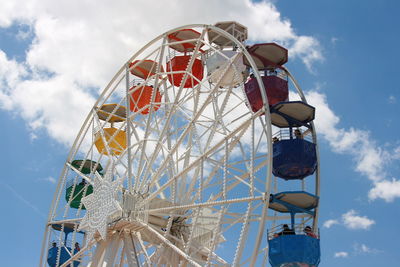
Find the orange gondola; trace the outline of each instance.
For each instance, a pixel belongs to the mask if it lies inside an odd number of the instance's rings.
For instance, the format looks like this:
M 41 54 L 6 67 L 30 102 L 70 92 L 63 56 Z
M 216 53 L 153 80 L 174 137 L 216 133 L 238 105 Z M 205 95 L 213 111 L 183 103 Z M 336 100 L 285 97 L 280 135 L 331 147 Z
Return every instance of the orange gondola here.
M 139 112 L 144 115 L 148 114 L 150 111 L 150 106 L 152 98 L 153 92 L 155 92 L 154 102 L 153 107 L 152 107 L 154 111 L 156 111 L 160 108 L 160 104 L 156 104 L 161 102 L 162 96 L 158 89 L 154 89 L 153 86 L 143 85 L 135 89 L 134 88 L 136 87 L 131 87 L 131 91 L 134 90 L 132 93 L 130 99 L 130 110 L 134 112 Z

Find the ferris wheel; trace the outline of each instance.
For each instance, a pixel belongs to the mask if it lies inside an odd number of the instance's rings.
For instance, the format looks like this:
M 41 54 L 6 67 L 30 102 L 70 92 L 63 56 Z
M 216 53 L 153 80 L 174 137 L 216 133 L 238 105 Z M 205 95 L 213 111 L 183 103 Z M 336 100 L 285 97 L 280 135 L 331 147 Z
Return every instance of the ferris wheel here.
M 247 27 L 233 21 L 207 25 L 189 25 L 177 28 L 160 35 L 134 54 L 112 79 L 100 96 L 87 117 L 71 149 L 60 177 L 51 207 L 43 240 L 40 266 L 263 266 L 269 261 L 273 266 L 317 266 L 319 262 L 318 214 L 319 178 L 317 141 L 313 122 L 315 109 L 307 103 L 299 86 L 288 70 L 283 66 L 288 60 L 288 51 L 274 42 L 245 46 Z M 299 96 L 299 101 L 288 101 L 289 84 L 293 85 Z M 293 245 L 307 248 L 307 257 L 302 256 L 304 251 L 285 249 Z M 281 229 L 285 224 L 290 224 L 291 235 Z M 310 234 L 302 233 L 302 228 L 310 226 Z

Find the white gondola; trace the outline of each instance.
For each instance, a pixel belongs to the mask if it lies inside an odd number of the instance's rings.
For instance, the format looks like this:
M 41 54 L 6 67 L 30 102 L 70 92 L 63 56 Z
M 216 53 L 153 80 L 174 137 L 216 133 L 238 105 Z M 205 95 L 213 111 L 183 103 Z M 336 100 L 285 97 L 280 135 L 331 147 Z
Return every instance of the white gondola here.
M 208 58 L 207 57 L 206 63 L 208 74 L 210 78 L 210 82 L 215 83 L 219 82 L 219 86 L 223 87 L 232 86 L 236 86 L 244 81 L 247 76 L 246 67 L 243 63 L 243 54 L 239 52 L 230 50 L 226 50 L 219 53 L 215 53 Z

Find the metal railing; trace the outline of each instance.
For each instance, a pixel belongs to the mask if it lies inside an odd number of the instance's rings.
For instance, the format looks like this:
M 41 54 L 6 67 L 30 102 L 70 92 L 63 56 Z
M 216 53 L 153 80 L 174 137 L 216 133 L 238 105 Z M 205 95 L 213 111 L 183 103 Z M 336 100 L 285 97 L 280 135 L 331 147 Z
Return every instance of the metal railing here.
M 292 139 L 297 139 L 295 138 L 303 139 L 310 142 L 313 142 L 311 133 L 310 131 L 298 128 L 293 128 L 292 131 Z M 273 141 L 278 142 L 276 141 L 285 140 L 290 140 L 290 129 L 288 128 L 283 128 L 273 134 L 272 137 Z M 296 134 L 297 129 L 299 132 Z
M 142 85 L 154 87 L 155 83 L 155 80 L 153 79 L 149 79 L 145 80 L 140 78 L 135 78 L 130 81 L 130 85 L 131 89 L 130 91 L 134 91 L 139 90 L 133 87 L 139 87 L 144 86 Z M 152 77 L 154 77 L 153 75 Z
M 309 227 L 311 228 L 311 232 L 306 233 L 305 228 L 308 225 L 301 223 L 297 224 L 295 224 L 293 229 L 291 228 L 291 224 L 287 224 L 291 233 L 286 232 L 286 234 L 304 235 L 308 235 L 316 238 L 319 239 L 320 237 L 319 229 L 313 230 L 310 225 Z M 284 224 L 281 224 L 276 226 L 269 229 L 268 232 L 268 240 L 270 240 L 277 237 L 281 235 L 285 235 L 284 230 Z

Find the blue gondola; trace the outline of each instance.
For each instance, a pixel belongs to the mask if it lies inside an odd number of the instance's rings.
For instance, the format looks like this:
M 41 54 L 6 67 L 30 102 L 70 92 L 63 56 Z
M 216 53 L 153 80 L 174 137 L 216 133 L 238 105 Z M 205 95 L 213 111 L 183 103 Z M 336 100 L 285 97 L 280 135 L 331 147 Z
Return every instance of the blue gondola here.
M 316 147 L 314 143 L 303 139 L 301 132 L 297 129 L 299 135 L 293 136 L 292 128 L 297 127 L 304 127 L 310 130 L 313 128 L 310 123 L 315 117 L 315 108 L 301 101 L 292 101 L 290 102 L 281 102 L 271 107 L 271 123 L 276 126 L 282 128 L 288 128 L 289 132 L 289 135 L 286 140 L 275 140 L 273 147 L 273 174 L 278 177 L 288 180 L 298 179 L 302 179 L 314 173 L 317 167 Z
M 55 267 L 60 266 L 71 258 L 72 251 L 71 247 L 65 246 L 67 245 L 62 245 L 58 246 L 56 242 L 54 242 L 52 247 L 49 249 L 47 258 L 47 262 L 50 267 Z M 55 230 L 59 231 L 63 230 L 65 236 L 64 240 L 64 244 L 68 244 L 67 243 L 68 234 L 74 231 L 75 224 L 65 223 L 63 228 L 61 224 L 53 224 L 52 227 Z M 80 263 L 79 261 L 73 261 L 72 267 L 78 267 Z M 74 254 L 78 253 L 79 251 L 78 249 L 74 248 Z M 59 263 L 57 266 L 57 257 L 59 257 Z M 78 233 L 82 233 L 84 232 L 80 232 Z
M 317 167 L 316 147 L 315 144 L 303 139 L 290 139 L 288 140 L 282 140 L 274 143 L 273 148 L 273 173 L 275 176 L 283 178 L 287 180 L 298 179 L 302 179 L 314 173 Z
M 53 267 L 60 266 L 64 263 L 69 260 L 71 256 L 70 256 L 72 249 L 69 247 L 62 246 L 60 247 L 56 245 L 49 249 L 47 261 L 50 267 Z M 80 263 L 79 261 L 73 261 L 73 267 L 78 267 Z M 60 264 L 56 265 L 58 252 L 60 249 L 60 256 L 59 263 Z M 74 254 L 78 253 L 78 249 L 74 249 Z
M 269 260 L 272 267 L 309 267 L 318 266 L 320 259 L 320 239 L 305 235 L 282 235 L 269 240 Z
M 60 266 L 68 260 L 70 259 L 71 248 L 62 246 L 63 247 L 61 247 L 56 246 L 49 249 L 47 261 L 50 267 L 56 267 L 58 250 L 60 250 L 60 257 L 58 266 Z M 79 266 L 79 261 L 74 261 L 73 263 L 73 267 L 75 267 Z M 78 252 L 76 249 L 74 252 L 74 254 Z
M 320 243 L 319 238 L 315 235 L 312 236 L 305 233 L 295 234 L 294 230 L 295 226 L 294 222 L 296 213 L 306 213 L 314 216 L 314 210 L 318 205 L 319 197 L 303 191 L 288 191 L 270 195 L 269 208 L 282 213 L 290 213 L 291 217 L 291 234 L 281 232 L 281 234 L 269 235 L 269 261 L 272 267 L 317 267 L 320 261 Z

